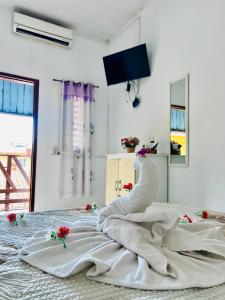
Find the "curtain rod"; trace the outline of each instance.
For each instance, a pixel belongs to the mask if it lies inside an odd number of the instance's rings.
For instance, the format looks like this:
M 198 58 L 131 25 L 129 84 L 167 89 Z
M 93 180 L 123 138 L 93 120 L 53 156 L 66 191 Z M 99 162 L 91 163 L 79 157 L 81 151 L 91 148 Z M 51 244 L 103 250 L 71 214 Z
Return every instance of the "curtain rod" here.
M 55 79 L 52 80 L 54 81 L 63 83 L 63 80 Z M 92 86 L 95 88 L 99 88 L 99 86 L 95 85 Z

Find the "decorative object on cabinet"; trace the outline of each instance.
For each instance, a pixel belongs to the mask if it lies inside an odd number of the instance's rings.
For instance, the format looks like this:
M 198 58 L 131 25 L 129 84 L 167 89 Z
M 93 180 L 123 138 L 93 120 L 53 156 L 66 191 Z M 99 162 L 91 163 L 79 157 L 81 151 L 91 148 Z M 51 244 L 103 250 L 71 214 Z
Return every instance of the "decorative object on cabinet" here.
M 121 144 L 128 153 L 132 153 L 135 152 L 135 148 L 139 143 L 140 142 L 138 138 L 136 137 L 126 137 L 121 139 Z
M 135 147 L 126 147 L 127 154 L 128 153 L 134 153 L 135 151 Z
M 137 156 L 138 155 L 142 157 L 146 157 L 147 154 L 150 154 L 150 148 L 146 147 L 145 146 L 144 144 L 143 147 L 137 152 Z
M 151 146 L 147 146 L 143 145 L 141 149 L 137 152 L 137 156 L 138 155 L 142 157 L 146 157 L 147 154 L 157 154 L 157 149 L 158 143 L 156 143 L 151 149 Z
M 149 145 L 150 151 L 150 153 L 153 154 L 157 154 L 157 150 L 158 146 L 159 143 L 154 140 L 156 139 L 152 138 L 150 142 L 150 147 Z
M 127 195 L 127 192 L 123 189 L 123 185 L 128 182 L 134 185 L 138 179 L 138 172 L 134 170 L 134 161 L 136 157 L 136 153 L 123 153 L 119 154 L 111 154 L 107 155 L 106 185 L 106 204 L 110 203 L 115 199 L 121 196 Z M 160 188 L 158 196 L 156 200 L 158 202 L 168 202 L 168 155 L 160 154 L 149 154 L 145 153 L 146 159 L 151 159 L 155 165 L 159 175 L 160 184 Z

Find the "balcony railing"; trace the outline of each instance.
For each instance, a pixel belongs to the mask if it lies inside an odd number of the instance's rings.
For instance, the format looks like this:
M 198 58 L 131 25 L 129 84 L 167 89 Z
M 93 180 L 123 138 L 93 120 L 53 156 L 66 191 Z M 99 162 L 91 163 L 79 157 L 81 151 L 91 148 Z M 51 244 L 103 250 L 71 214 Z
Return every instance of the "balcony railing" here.
M 28 210 L 29 206 L 30 196 L 30 176 L 27 174 L 30 174 L 31 156 L 30 154 L 12 153 L 0 153 L 0 210 L 6 211 L 11 210 Z

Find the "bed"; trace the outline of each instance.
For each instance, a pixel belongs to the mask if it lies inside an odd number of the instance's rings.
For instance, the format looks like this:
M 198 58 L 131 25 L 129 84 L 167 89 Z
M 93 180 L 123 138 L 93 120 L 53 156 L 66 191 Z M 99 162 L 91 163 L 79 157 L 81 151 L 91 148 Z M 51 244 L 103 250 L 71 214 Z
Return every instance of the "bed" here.
M 126 288 L 95 282 L 87 279 L 84 271 L 67 279 L 60 279 L 39 270 L 22 261 L 15 255 L 8 255 L 5 262 L 2 258 L 0 266 L 0 284 L 1 282 L 1 274 L 7 273 L 12 273 L 21 278 L 27 278 L 24 288 L 21 290 L 15 288 L 10 291 L 13 293 L 6 297 L 0 299 L 64 299 L 94 299 L 98 300 L 109 299 L 124 299 L 135 300 L 139 299 L 143 300 L 147 299 L 170 300 L 180 299 L 184 300 L 191 299 L 224 299 L 225 289 L 225 284 L 211 288 L 203 289 L 195 288 L 173 291 L 145 291 L 134 289 Z M 76 215 L 83 216 L 85 212 L 73 210 L 62 210 L 60 211 L 51 211 L 30 213 L 25 215 L 25 221 L 16 226 L 7 222 L 2 218 L 0 222 L 0 245 L 14 248 L 21 249 L 25 241 L 30 237 L 38 230 L 49 228 L 50 230 L 53 217 L 60 217 L 67 218 L 72 220 Z M 172 207 L 179 211 L 180 214 L 186 213 L 190 214 L 194 212 L 192 209 L 173 204 L 152 203 L 156 207 L 167 206 Z

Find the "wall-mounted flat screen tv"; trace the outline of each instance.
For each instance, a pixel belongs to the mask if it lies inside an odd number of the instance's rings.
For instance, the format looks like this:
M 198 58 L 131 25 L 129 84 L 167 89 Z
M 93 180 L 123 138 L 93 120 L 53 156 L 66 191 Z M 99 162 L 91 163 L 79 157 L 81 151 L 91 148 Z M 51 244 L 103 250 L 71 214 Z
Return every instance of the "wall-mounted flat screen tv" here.
M 110 55 L 103 57 L 103 61 L 106 75 L 107 82 L 107 86 L 123 82 L 127 82 L 145 77 L 150 76 L 150 69 L 148 61 L 147 51 L 146 44 L 142 44 L 135 47 Z

